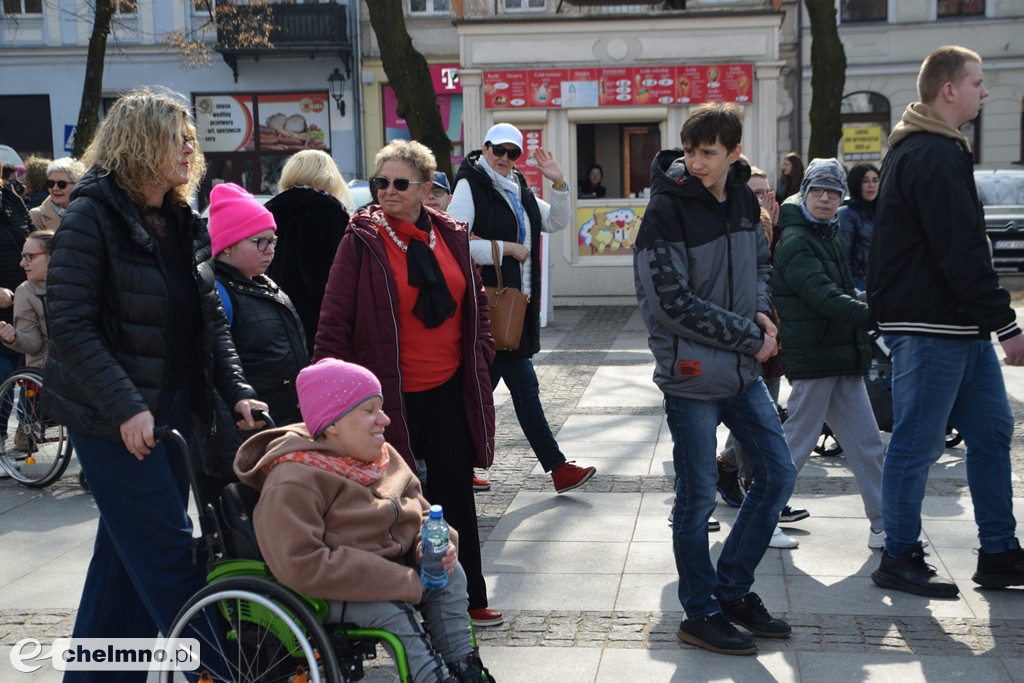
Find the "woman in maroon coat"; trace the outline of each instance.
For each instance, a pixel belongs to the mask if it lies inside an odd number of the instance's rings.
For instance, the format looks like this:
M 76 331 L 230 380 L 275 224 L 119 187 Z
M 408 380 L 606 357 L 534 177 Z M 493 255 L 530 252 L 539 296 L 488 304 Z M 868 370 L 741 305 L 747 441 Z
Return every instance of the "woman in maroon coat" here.
M 374 183 L 379 203 L 357 213 L 351 220 L 337 252 L 326 286 L 314 351 L 314 361 L 331 356 L 367 367 L 380 379 L 385 397 L 384 410 L 392 420 L 385 435 L 423 482 L 427 499 L 444 507 L 446 520 L 462 535 L 460 560 L 467 573 L 470 613 L 477 626 L 498 625 L 503 619 L 500 611 L 487 609 L 486 588 L 482 573 L 472 478 L 473 467 L 489 467 L 493 460 L 494 412 L 488 368 L 494 354 L 483 285 L 470 257 L 466 228 L 445 214 L 422 207 L 437 165 L 430 150 L 418 142 L 395 140 L 377 153 Z

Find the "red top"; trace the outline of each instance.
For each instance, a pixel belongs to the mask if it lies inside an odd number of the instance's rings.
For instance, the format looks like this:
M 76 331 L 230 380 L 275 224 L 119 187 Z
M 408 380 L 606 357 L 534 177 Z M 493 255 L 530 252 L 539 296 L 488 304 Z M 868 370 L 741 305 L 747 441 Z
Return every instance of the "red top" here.
M 462 340 L 461 307 L 466 291 L 466 282 L 458 264 L 442 238 L 436 238 L 433 252 L 441 269 L 449 291 L 456 304 L 455 313 L 436 328 L 429 329 L 412 313 L 419 294 L 419 288 L 408 284 L 408 263 L 406 253 L 387 233 L 383 226 L 378 226 L 398 288 L 398 332 L 403 392 L 425 391 L 439 386 L 451 378 L 462 364 Z M 393 231 L 405 245 L 411 238 L 429 244 L 429 235 L 411 223 L 389 216 L 385 216 Z

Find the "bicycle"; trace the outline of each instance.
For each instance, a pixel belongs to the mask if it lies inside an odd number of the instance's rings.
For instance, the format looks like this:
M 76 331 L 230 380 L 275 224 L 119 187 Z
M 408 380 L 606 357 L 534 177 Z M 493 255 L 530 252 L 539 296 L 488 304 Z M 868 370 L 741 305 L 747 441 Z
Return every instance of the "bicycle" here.
M 44 415 L 39 406 L 43 381 L 42 370 L 31 367 L 24 367 L 11 374 L 0 386 L 0 436 L 0 465 L 13 479 L 26 486 L 36 488 L 47 486 L 61 477 L 67 468 L 72 456 L 72 448 L 66 428 L 54 422 Z

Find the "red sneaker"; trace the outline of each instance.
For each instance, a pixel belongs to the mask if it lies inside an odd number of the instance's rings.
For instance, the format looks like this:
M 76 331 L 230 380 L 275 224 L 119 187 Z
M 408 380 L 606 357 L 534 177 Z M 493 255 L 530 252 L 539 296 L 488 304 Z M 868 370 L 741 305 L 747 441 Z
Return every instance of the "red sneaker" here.
M 475 476 L 473 478 L 473 489 L 476 491 L 487 491 L 491 489 L 491 483 Z
M 474 626 L 481 627 L 496 626 L 503 623 L 503 614 L 499 611 L 487 608 L 469 609 L 469 615 L 472 620 Z
M 563 463 L 551 473 L 556 492 L 560 494 L 576 488 L 582 485 L 592 477 L 596 472 L 596 467 L 588 467 L 582 468 L 575 465 L 573 461 L 568 461 Z

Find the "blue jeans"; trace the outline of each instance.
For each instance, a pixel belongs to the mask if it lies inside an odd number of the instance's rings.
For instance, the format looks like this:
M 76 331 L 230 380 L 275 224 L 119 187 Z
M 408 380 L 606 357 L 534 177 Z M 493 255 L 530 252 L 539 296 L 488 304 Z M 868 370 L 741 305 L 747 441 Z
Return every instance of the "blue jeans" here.
M 673 524 L 673 548 L 679 580 L 679 600 L 689 619 L 696 620 L 720 611 L 715 598 L 731 601 L 748 594 L 754 581 L 754 571 L 766 551 L 781 509 L 792 493 L 797 472 L 787 447 L 776 407 L 762 380 L 758 380 L 738 395 L 727 399 L 707 401 L 666 396 L 665 407 L 673 443 L 673 460 L 676 478 Z M 717 462 L 717 426 L 721 422 L 725 424 L 739 443 L 752 468 L 753 478 L 719 558 L 717 573 L 710 559 L 707 524 L 716 504 Z
M 502 378 L 508 388 L 519 423 L 538 460 L 546 472 L 552 472 L 567 460 L 560 450 L 544 414 L 539 395 L 539 382 L 531 359 L 517 356 L 511 353 L 498 351 L 490 368 L 490 376 L 493 390 Z
M 1014 424 L 999 363 L 991 341 L 974 339 L 961 340 L 909 335 L 885 335 L 885 341 L 892 351 L 894 426 L 883 467 L 883 518 L 887 537 L 886 551 L 892 558 L 900 555 L 918 543 L 921 527 L 921 511 L 929 469 L 943 453 L 947 423 L 958 429 L 965 442 L 967 477 L 982 549 L 990 554 L 1018 547 L 1012 505 L 1011 468 L 1009 454 Z
M 191 595 L 205 584 L 204 562 L 192 563 L 192 524 L 187 514 L 189 485 L 182 456 L 174 444 L 164 439 L 140 462 L 122 444 L 71 430 L 70 439 L 80 463 L 87 477 L 100 514 L 92 559 L 89 566 L 73 634 L 75 638 L 156 637 L 158 632 L 167 634 L 177 613 Z M 172 425 L 188 439 L 190 434 L 189 390 L 164 392 L 156 425 Z M 68 671 L 63 681 L 147 681 L 146 671 Z

